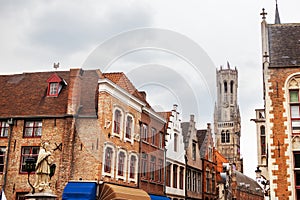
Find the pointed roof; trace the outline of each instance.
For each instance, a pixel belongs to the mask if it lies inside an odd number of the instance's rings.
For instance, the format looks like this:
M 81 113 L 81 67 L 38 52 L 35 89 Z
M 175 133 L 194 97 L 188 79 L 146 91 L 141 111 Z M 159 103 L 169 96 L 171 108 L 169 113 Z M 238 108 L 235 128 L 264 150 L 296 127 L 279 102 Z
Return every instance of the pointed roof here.
M 280 19 L 278 8 L 277 0 L 276 1 L 276 5 L 275 18 L 275 24 L 281 24 Z
M 140 100 L 146 103 L 150 107 L 148 103 L 142 93 L 138 91 L 128 78 L 123 72 L 113 72 L 109 73 L 102 73 L 102 78 L 106 78 L 110 80 L 117 85 Z

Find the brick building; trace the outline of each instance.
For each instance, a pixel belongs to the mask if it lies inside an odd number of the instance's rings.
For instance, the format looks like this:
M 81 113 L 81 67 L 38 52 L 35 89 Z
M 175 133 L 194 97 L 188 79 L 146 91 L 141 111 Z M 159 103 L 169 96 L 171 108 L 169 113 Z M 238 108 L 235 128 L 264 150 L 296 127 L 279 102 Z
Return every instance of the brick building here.
M 81 69 L 73 69 L 65 72 L 53 72 L 27 73 L 12 75 L 4 75 L 0 76 L 1 88 L 0 102 L 3 108 L 0 112 L 1 126 L 1 137 L 0 144 L 2 152 L 1 157 L 1 185 L 5 192 L 7 199 L 20 199 L 31 190 L 27 182 L 27 174 L 25 170 L 25 161 L 29 156 L 37 159 L 40 146 L 42 141 L 49 141 L 53 150 L 52 155 L 56 164 L 56 173 L 52 178 L 51 183 L 51 189 L 60 197 L 62 191 L 66 183 L 71 177 L 72 170 L 71 163 L 75 160 L 72 153 L 74 146 L 73 140 L 75 135 L 75 116 L 79 107 L 79 100 L 77 96 L 80 92 L 77 86 L 83 77 Z M 31 184 L 35 183 L 33 174 L 30 178 Z
M 202 159 L 200 158 L 200 154 L 198 144 L 199 146 L 197 135 L 197 130 L 195 126 L 194 115 L 190 115 L 190 121 L 188 122 L 182 122 L 181 124 L 184 144 L 186 155 L 186 199 L 191 200 L 198 199 L 202 199 L 203 194 L 202 179 Z
M 300 130 L 299 121 L 300 117 L 299 112 L 299 104 L 300 46 L 299 40 L 300 34 L 300 24 L 296 23 L 281 24 L 278 12 L 277 5 L 276 10 L 275 24 L 268 24 L 266 21 L 266 14 L 264 10 L 261 14 L 263 18 L 261 25 L 262 37 L 262 49 L 263 77 L 265 120 L 265 132 L 267 144 L 267 170 L 270 186 L 270 199 L 300 199 L 300 187 L 299 176 L 300 178 L 299 163 L 300 159 L 299 152 L 300 148 L 299 137 Z
M 208 122 L 207 127 L 207 129 L 199 130 L 197 130 L 197 135 L 199 147 L 200 155 L 201 160 L 202 158 L 202 187 L 203 199 L 214 199 L 217 197 L 216 184 L 217 166 L 215 153 L 214 149 L 214 145 L 211 127 L 211 126 Z
M 24 199 L 24 195 L 32 190 L 27 182 L 27 174 L 25 170 L 25 160 L 29 157 L 37 158 L 41 142 L 49 141 L 52 148 L 52 154 L 57 171 L 51 180 L 51 190 L 61 199 L 68 181 L 75 180 L 93 181 L 102 184 L 102 188 L 110 188 L 116 191 L 132 193 L 136 198 L 151 199 L 147 193 L 160 196 L 164 195 L 165 127 L 165 119 L 153 110 L 146 100 L 144 92 L 139 92 L 123 73 L 102 73 L 98 70 L 90 70 L 72 69 L 68 71 L 40 72 L 0 76 L 1 92 L 0 103 L 4 108 L 0 111 L 1 131 L 0 145 L 1 149 L 0 169 L 1 187 L 5 192 L 7 199 Z M 29 179 L 34 184 L 34 174 Z M 146 192 L 141 191 L 136 188 L 143 188 Z M 115 192 L 114 197 L 120 195 Z

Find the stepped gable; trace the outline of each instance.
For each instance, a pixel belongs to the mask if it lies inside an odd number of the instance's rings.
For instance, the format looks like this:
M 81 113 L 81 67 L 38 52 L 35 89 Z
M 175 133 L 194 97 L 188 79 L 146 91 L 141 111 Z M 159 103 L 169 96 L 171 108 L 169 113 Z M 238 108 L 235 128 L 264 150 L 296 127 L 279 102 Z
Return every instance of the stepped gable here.
M 208 145 L 206 137 L 207 135 L 207 130 L 203 129 L 205 130 L 197 130 L 197 136 L 198 144 L 200 145 L 198 145 L 200 152 L 201 159 L 202 158 L 206 157 L 205 156 L 207 145 Z
M 269 47 L 270 67 L 283 67 L 300 66 L 300 23 L 294 24 L 268 24 L 268 30 L 269 42 L 268 40 Z
M 1 105 L 0 114 L 0 118 L 12 117 L 35 116 L 35 117 L 42 116 L 54 116 L 65 115 L 67 112 L 68 90 L 68 85 L 64 85 L 59 94 L 58 97 L 47 97 L 47 90 L 48 86 L 47 79 L 55 73 L 62 79 L 67 83 L 69 83 L 69 71 L 54 71 L 50 72 L 44 72 L 28 73 L 8 75 L 0 75 L 0 82 L 1 86 L 0 91 L 0 107 Z

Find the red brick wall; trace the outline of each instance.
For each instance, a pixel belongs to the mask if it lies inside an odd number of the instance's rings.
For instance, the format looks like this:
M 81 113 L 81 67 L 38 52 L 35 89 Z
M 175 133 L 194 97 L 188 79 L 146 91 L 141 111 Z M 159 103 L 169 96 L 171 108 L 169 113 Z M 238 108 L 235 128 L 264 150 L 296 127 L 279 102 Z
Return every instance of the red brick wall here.
M 282 115 L 287 112 L 282 104 L 288 100 L 284 98 L 284 91 L 285 83 L 288 76 L 294 73 L 299 72 L 299 69 L 295 68 L 272 68 L 268 70 L 270 75 L 270 79 L 266 81 L 271 85 L 269 89 L 270 91 L 268 95 L 270 96 L 271 104 L 272 109 L 266 108 L 266 111 L 275 116 L 269 120 L 273 124 L 272 133 L 270 136 L 274 142 L 269 145 L 274 146 L 276 150 L 272 149 L 270 155 L 272 159 L 275 159 L 275 162 L 270 164 L 278 165 L 278 170 L 272 170 L 272 176 L 277 176 L 277 180 L 273 180 L 270 184 L 277 184 L 277 188 L 275 190 L 276 196 L 280 198 L 288 198 L 288 196 L 291 196 L 291 192 L 287 188 L 292 184 L 286 179 L 290 177 L 290 175 L 286 169 L 292 167 L 287 164 L 287 160 L 291 159 L 291 152 L 288 152 L 288 155 L 286 157 L 286 152 L 289 144 L 285 143 L 284 140 L 288 138 L 285 132 L 287 128 L 284 124 L 288 119 Z M 280 151 L 277 149 L 280 148 Z

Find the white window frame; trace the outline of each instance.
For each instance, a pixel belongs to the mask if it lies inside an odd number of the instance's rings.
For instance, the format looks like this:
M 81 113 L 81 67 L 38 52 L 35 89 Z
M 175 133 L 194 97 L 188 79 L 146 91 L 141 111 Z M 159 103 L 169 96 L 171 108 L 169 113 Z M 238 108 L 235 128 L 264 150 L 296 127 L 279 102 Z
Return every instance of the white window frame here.
M 125 122 L 124 141 L 127 141 L 133 143 L 135 128 L 134 130 L 135 124 L 135 119 L 133 115 L 129 113 L 127 113 L 125 117 Z M 130 117 L 132 118 L 131 131 L 131 133 L 130 138 L 127 138 L 126 136 L 127 122 L 127 118 Z
M 124 121 L 124 113 L 122 109 L 120 107 L 116 106 L 117 107 L 114 107 L 113 111 L 112 126 L 112 136 L 116 136 L 122 138 L 123 131 Z M 119 110 L 121 114 L 120 123 L 120 132 L 119 134 L 114 132 L 115 128 L 115 122 L 114 124 L 115 118 L 115 114 L 116 110 Z
M 139 167 L 138 162 L 139 162 L 138 155 L 135 153 L 130 153 L 128 159 L 129 157 L 128 162 L 128 182 L 132 182 L 137 183 L 138 171 L 138 165 Z M 130 174 L 131 158 L 132 156 L 135 157 L 136 160 L 134 173 L 135 175 L 133 179 L 131 177 L 130 179 Z
M 117 153 L 116 160 L 116 179 L 121 179 L 125 182 L 126 181 L 127 167 L 128 159 L 128 155 L 127 151 L 123 149 L 119 149 Z M 125 156 L 124 161 L 123 172 L 123 176 L 118 175 L 119 159 L 119 155 L 122 151 L 123 152 Z
M 114 178 L 115 164 L 115 154 L 116 150 L 114 145 L 108 143 L 104 143 L 103 159 L 102 162 L 102 176 L 108 176 L 112 178 Z M 105 168 L 105 154 L 106 150 L 108 147 L 112 148 L 113 154 L 112 152 L 111 167 L 111 171 L 110 173 L 106 172 L 105 171 L 104 166 Z

